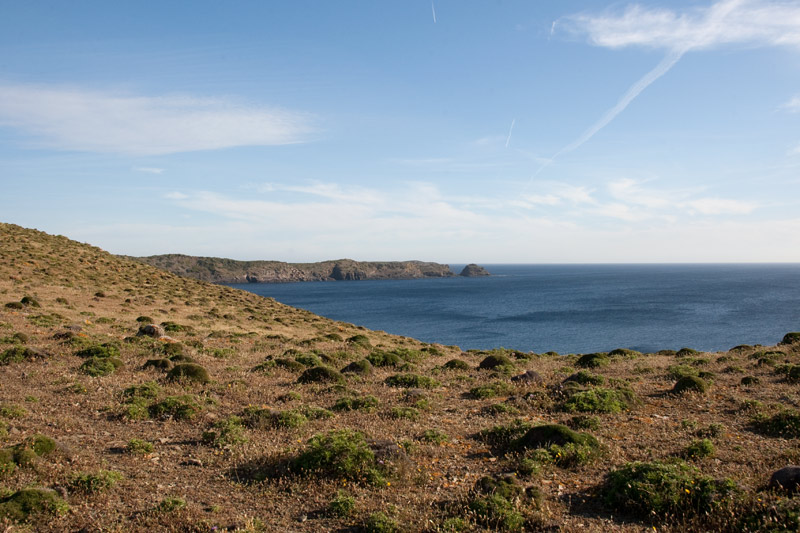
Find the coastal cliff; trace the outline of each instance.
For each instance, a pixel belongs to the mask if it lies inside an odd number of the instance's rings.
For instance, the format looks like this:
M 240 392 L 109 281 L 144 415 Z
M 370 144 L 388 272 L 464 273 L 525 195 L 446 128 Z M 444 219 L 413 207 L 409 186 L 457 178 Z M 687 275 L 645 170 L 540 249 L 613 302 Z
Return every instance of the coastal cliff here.
M 240 261 L 229 259 L 209 257 L 200 257 L 177 254 L 167 254 L 144 257 L 132 258 L 136 260 L 182 276 L 215 283 L 264 283 L 314 281 L 343 281 L 377 279 L 408 279 L 455 276 L 448 265 L 418 261 L 380 262 L 361 262 L 348 259 L 333 260 L 315 263 L 288 263 L 276 261 Z

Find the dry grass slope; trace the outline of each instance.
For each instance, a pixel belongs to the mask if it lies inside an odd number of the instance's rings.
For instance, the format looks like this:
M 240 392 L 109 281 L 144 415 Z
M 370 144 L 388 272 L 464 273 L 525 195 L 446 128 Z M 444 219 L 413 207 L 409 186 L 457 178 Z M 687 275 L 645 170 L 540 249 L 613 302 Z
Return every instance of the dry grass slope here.
M 180 277 L 64 238 L 2 223 L 0 233 L 0 523 L 8 531 L 640 531 L 644 529 L 745 531 L 797 529 L 800 507 L 789 495 L 765 489 L 772 471 L 800 461 L 800 386 L 793 368 L 800 363 L 800 335 L 774 347 L 739 346 L 725 353 L 668 352 L 644 354 L 621 350 L 593 358 L 604 362 L 568 381 L 587 362 L 578 355 L 534 354 L 503 350 L 463 353 L 456 347 L 433 345 L 332 321 L 248 293 Z M 703 379 L 708 389 L 673 393 L 674 384 L 684 375 Z M 542 381 L 509 379 L 531 369 Z M 478 368 L 489 355 L 505 363 L 493 368 Z M 356 362 L 366 369 L 371 371 L 334 373 Z M 569 440 L 566 426 L 586 436 Z M 552 443 L 531 436 L 554 434 Z

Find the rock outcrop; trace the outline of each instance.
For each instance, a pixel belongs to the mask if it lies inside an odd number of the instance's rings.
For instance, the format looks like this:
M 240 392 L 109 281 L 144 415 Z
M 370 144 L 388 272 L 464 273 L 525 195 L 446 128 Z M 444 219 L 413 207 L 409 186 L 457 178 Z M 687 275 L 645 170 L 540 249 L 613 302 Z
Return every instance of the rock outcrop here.
M 317 281 L 344 281 L 378 279 L 408 279 L 438 277 L 451 277 L 456 275 L 447 265 L 430 262 L 412 261 L 386 262 L 362 262 L 346 259 L 327 261 L 316 263 L 287 263 L 275 261 L 239 261 L 221 258 L 199 257 L 175 254 L 133 258 L 139 261 L 182 276 L 215 283 L 259 283 Z
M 464 267 L 459 275 L 463 277 L 473 277 L 490 276 L 491 274 L 484 268 L 478 265 L 474 264 L 470 264 Z

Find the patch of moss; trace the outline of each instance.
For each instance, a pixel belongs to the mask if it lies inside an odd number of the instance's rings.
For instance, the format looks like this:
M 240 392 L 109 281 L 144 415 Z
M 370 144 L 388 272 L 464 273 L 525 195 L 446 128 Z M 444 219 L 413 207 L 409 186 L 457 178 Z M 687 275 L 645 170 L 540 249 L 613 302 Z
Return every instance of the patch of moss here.
M 76 351 L 75 355 L 82 358 L 116 358 L 120 357 L 119 347 L 111 343 L 102 343 L 104 344 L 95 345 Z

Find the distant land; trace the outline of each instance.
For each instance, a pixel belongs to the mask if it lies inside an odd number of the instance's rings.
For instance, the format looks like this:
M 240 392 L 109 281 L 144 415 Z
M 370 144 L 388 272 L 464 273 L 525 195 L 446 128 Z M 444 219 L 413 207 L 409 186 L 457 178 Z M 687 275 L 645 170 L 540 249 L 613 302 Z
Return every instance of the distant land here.
M 457 275 L 446 264 L 418 261 L 364 262 L 347 259 L 332 260 L 314 263 L 291 263 L 264 260 L 250 261 L 239 261 L 225 258 L 201 257 L 178 254 L 166 254 L 144 257 L 128 257 L 140 262 L 163 269 L 178 275 L 212 283 L 269 283 L 315 281 L 344 281 L 390 279 L 406 279 L 452 277 Z M 469 277 L 491 275 L 484 268 L 471 263 L 465 267 L 459 275 Z

